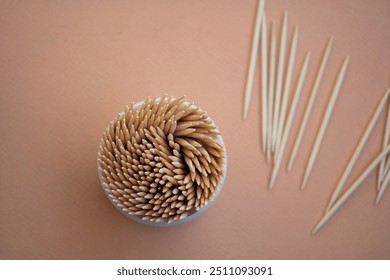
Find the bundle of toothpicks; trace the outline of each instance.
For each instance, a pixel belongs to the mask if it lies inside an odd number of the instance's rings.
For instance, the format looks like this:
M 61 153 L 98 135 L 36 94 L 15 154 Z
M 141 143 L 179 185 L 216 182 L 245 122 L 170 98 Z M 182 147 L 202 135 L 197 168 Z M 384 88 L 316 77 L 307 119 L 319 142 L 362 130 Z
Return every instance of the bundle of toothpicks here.
M 243 118 L 247 119 L 250 103 L 258 53 L 260 49 L 261 66 L 261 130 L 262 150 L 268 162 L 273 165 L 268 188 L 272 189 L 276 181 L 282 162 L 301 94 L 305 82 L 311 55 L 308 51 L 299 70 L 298 80 L 294 89 L 291 88 L 299 40 L 299 26 L 294 26 L 291 42 L 287 48 L 288 12 L 284 11 L 280 35 L 278 43 L 275 22 L 271 22 L 270 31 L 267 27 L 265 8 L 265 0 L 259 0 L 253 36 L 251 53 L 245 91 Z M 377 194 L 376 203 L 379 202 L 390 182 L 390 161 L 389 157 L 390 147 L 390 108 L 389 101 L 390 89 L 388 89 L 380 101 L 367 127 L 351 157 L 331 197 L 323 217 L 315 228 L 313 234 L 319 230 L 361 184 L 376 167 L 378 167 Z M 344 186 L 366 143 L 386 104 L 388 104 L 386 126 L 384 132 L 382 151 L 353 184 L 346 191 Z M 346 56 L 336 77 L 336 82 L 330 95 L 326 109 L 311 150 L 310 156 L 307 162 L 301 186 L 302 190 L 306 187 L 315 164 L 326 130 L 345 78 L 349 63 L 349 56 Z M 330 37 L 327 42 L 310 91 L 309 99 L 306 105 L 288 162 L 287 170 L 291 171 L 299 150 L 330 55 L 333 43 L 333 37 Z

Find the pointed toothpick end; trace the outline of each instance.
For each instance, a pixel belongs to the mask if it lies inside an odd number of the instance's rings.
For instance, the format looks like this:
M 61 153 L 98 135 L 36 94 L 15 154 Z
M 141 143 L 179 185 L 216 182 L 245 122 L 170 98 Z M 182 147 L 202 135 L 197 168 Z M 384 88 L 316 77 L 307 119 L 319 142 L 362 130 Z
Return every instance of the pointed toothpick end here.
M 306 172 L 304 176 L 304 178 L 301 186 L 301 190 L 304 190 L 307 184 L 309 177 L 310 172 Z
M 313 230 L 312 233 L 312 235 L 316 234 L 322 227 L 324 224 L 324 216 L 317 224 Z
M 313 230 L 311 233 L 311 235 L 315 235 L 317 233 L 319 229 L 318 224 Z
M 378 205 L 380 201 L 381 197 L 381 193 L 379 192 L 376 197 L 375 201 L 375 205 Z
M 328 213 L 331 208 L 331 205 L 328 205 L 327 209 L 326 207 L 325 213 Z
M 292 168 L 293 165 L 291 161 L 288 163 L 287 170 L 289 172 L 291 172 Z
M 269 183 L 269 188 L 270 190 L 273 189 L 274 183 L 275 181 L 274 176 L 272 176 Z
M 377 183 L 377 189 L 379 192 L 381 185 L 381 181 L 379 177 L 378 176 Z
M 304 180 L 301 186 L 301 189 L 303 192 L 306 186 L 306 180 Z

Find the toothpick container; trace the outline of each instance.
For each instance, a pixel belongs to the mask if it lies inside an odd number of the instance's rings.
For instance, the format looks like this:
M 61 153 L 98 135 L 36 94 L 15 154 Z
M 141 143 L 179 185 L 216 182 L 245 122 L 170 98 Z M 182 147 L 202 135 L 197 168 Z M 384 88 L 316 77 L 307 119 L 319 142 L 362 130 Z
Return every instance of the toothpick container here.
M 217 171 L 213 167 L 208 169 L 210 173 L 206 173 L 203 162 L 207 163 L 203 158 L 201 164 L 197 159 L 196 169 L 193 165 L 190 170 L 183 159 L 182 161 L 183 165 L 176 162 L 172 163 L 179 166 L 183 166 L 182 170 L 175 169 L 172 171 L 180 173 L 188 172 L 185 179 L 177 181 L 178 185 L 176 186 L 168 183 L 172 181 L 163 180 L 167 182 L 161 184 L 162 180 L 159 180 L 158 188 L 152 189 L 152 184 L 156 185 L 155 181 L 148 186 L 139 185 L 133 186 L 131 182 L 135 182 L 135 178 L 139 178 L 140 174 L 145 175 L 147 172 L 140 171 L 134 178 L 129 178 L 129 180 L 121 180 L 133 176 L 128 174 L 135 173 L 128 168 L 131 172 L 124 174 L 119 170 L 119 167 L 126 170 L 123 166 L 131 166 L 130 162 L 135 160 L 129 156 L 130 151 L 125 151 L 126 147 L 119 138 L 118 136 L 117 139 L 112 139 L 115 133 L 119 131 L 120 121 L 123 122 L 122 128 L 126 127 L 124 125 L 129 118 L 126 114 L 133 112 L 135 114 L 142 112 L 142 110 L 151 106 L 154 108 L 152 104 L 157 104 L 165 102 L 165 106 L 171 103 L 178 104 L 176 111 L 178 114 L 183 114 L 181 108 L 185 108 L 188 114 L 189 111 L 204 112 L 193 104 L 190 104 L 182 98 L 171 98 L 164 97 L 160 98 L 149 99 L 134 104 L 131 109 L 127 108 L 116 117 L 109 125 L 100 141 L 98 152 L 98 174 L 101 185 L 108 199 L 114 206 L 120 212 L 130 219 L 139 223 L 146 225 L 161 227 L 172 226 L 187 222 L 197 217 L 210 207 L 210 206 L 218 196 L 222 189 L 227 171 L 227 162 L 225 145 L 217 127 L 211 119 L 205 112 L 201 120 L 205 120 L 203 127 L 215 128 L 209 131 L 216 143 L 212 143 L 213 147 L 220 147 L 221 158 L 214 157 L 210 154 L 213 160 L 212 163 L 219 163 L 221 172 Z M 170 196 L 166 199 L 167 203 L 155 204 L 154 203 L 160 203 L 161 197 L 170 192 L 171 189 L 178 194 L 190 193 L 187 197 L 180 195 L 184 201 L 170 201 L 168 200 L 178 195 Z M 198 166 L 203 171 L 201 175 L 200 171 L 196 174 L 197 180 L 194 179 L 193 185 L 187 189 L 184 188 L 183 181 L 191 177 L 193 170 L 197 171 Z M 166 170 L 166 167 L 159 168 L 155 167 L 163 165 L 158 163 L 153 162 L 154 168 L 148 166 L 148 170 L 155 171 L 155 177 L 165 172 L 172 173 L 171 170 Z M 181 154 L 172 148 L 175 155 L 170 156 L 174 159 L 183 158 L 189 161 L 188 152 L 183 145 L 181 148 Z M 177 139 L 178 142 L 181 136 L 174 136 L 176 132 L 178 134 L 188 133 L 188 131 L 182 129 L 179 133 L 177 129 L 170 136 L 166 135 L 168 139 Z M 174 211 L 180 211 L 174 208 L 176 205 L 180 205 L 180 210 L 186 205 L 186 209 L 190 208 L 187 212 L 180 213 L 176 215 Z M 140 145 L 144 147 L 141 143 L 153 146 L 149 143 L 145 143 L 147 139 L 152 139 L 152 135 L 147 135 L 148 131 L 145 135 L 145 140 L 141 140 L 140 144 L 134 143 L 135 146 Z M 166 215 L 172 215 L 167 217 L 159 217 L 165 213 L 160 214 L 162 207 L 159 206 L 169 203 L 169 206 L 165 208 Z M 142 124 L 145 120 L 146 126 L 152 121 L 146 115 L 143 120 L 137 120 Z M 201 198 L 197 198 L 197 194 L 195 195 L 192 193 L 197 193 L 199 189 L 193 190 L 191 188 L 201 188 Z M 200 203 L 197 207 L 191 208 L 190 203 L 193 203 L 194 197 L 196 198 L 196 203 Z M 203 180 L 209 181 L 210 193 L 207 189 L 205 193 L 205 184 Z M 204 142 L 202 147 L 201 145 L 202 152 L 207 151 L 208 143 Z M 160 146 L 153 142 L 154 146 L 145 152 L 158 150 L 154 148 Z M 169 145 L 173 147 L 177 147 L 177 143 L 172 143 L 175 141 L 169 141 Z M 107 154 L 110 147 L 117 153 Z M 125 133 L 121 133 L 122 136 L 122 140 L 125 140 L 123 135 L 129 134 L 127 130 Z M 180 126 L 180 117 L 174 124 Z M 129 150 L 133 150 L 133 146 L 129 147 L 130 143 L 126 143 Z M 118 123 L 116 132 L 114 131 L 113 126 Z M 201 142 L 201 134 L 198 138 L 192 138 Z M 122 158 L 121 163 L 122 167 L 118 162 L 119 156 Z M 167 163 L 160 157 L 167 166 L 172 166 L 169 162 Z M 150 184 L 145 179 L 140 183 Z M 169 130 L 173 131 L 173 121 Z M 124 156 L 126 153 L 128 162 L 124 161 L 125 157 Z M 182 119 L 191 119 L 189 115 Z M 158 202 L 155 201 L 154 197 L 159 197 Z M 174 117 L 170 116 L 170 120 L 176 118 L 174 113 Z M 210 142 L 211 136 L 205 139 Z M 150 215 L 161 215 L 156 218 Z M 208 152 L 215 153 L 215 149 L 210 148 L 214 150 Z M 114 168 L 120 174 L 115 174 Z M 214 171 L 219 173 L 211 174 L 213 169 Z M 191 185 L 192 180 L 186 184 Z M 176 109 L 172 106 L 172 112 Z M 156 133 L 156 139 L 160 137 Z M 168 151 L 162 147 L 162 151 Z M 130 132 L 131 128 L 126 126 Z M 189 140 L 190 142 L 191 138 L 183 138 Z M 161 177 L 168 176 L 168 173 Z M 184 135 L 191 137 L 191 133 L 188 135 Z M 107 137 L 112 140 L 107 141 Z M 106 143 L 112 141 L 110 145 Z M 142 201 L 136 205 L 137 201 Z M 192 196 L 192 198 L 187 200 L 186 199 Z M 116 162 L 114 163 L 114 158 L 116 158 Z M 112 162 L 110 167 L 110 158 Z M 142 191 L 141 191 L 137 188 L 142 188 Z M 136 153 L 141 154 L 138 150 Z M 201 122 L 193 122 L 197 124 Z M 158 155 L 153 160 L 157 158 L 158 161 Z M 154 178 L 157 180 L 162 178 Z M 210 184 L 212 180 L 214 184 Z M 169 207 L 173 205 L 173 209 Z M 178 178 L 183 176 L 178 175 Z M 154 190 L 154 193 L 149 193 Z M 203 203 L 198 202 L 203 200 Z M 159 107 L 162 109 L 163 105 Z M 166 123 L 164 124 L 168 125 L 168 121 Z M 136 159 L 138 157 L 134 154 Z M 133 167 L 137 170 L 139 168 Z M 146 179 L 152 179 L 152 177 L 148 178 Z M 208 179 L 212 177 L 213 180 Z M 150 199 L 153 195 L 155 196 L 151 199 Z M 118 154 L 118 153 L 124 153 L 119 155 Z M 143 161 L 140 157 L 139 160 Z M 148 162 L 153 163 L 147 160 L 145 160 Z M 193 164 L 189 162 L 191 166 Z

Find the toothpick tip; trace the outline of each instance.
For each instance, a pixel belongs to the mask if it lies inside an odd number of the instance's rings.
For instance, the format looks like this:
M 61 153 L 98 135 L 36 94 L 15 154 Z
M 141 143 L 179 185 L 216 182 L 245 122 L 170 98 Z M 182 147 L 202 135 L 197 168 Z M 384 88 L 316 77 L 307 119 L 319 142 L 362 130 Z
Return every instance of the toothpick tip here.
M 274 184 L 275 180 L 274 176 L 272 174 L 271 177 L 269 184 L 269 188 L 270 190 L 273 189 Z
M 324 218 L 322 218 L 317 224 L 314 228 L 312 232 L 312 235 L 314 235 L 321 229 L 324 224 L 323 223 Z
M 301 187 L 302 192 L 305 188 L 308 180 L 308 176 L 306 174 L 305 176 L 301 186 Z
M 381 196 L 381 191 L 379 192 L 378 193 L 375 200 L 375 205 L 378 205 L 381 199 L 382 195 Z

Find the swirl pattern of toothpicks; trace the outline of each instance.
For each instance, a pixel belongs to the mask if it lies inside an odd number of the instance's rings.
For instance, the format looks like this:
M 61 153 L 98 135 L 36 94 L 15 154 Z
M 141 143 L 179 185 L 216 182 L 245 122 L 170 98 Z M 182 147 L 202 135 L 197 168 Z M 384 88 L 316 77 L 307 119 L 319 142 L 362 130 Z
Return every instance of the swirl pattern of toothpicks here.
M 98 165 L 101 182 L 111 202 L 127 214 L 146 221 L 170 223 L 174 221 L 183 219 L 207 205 L 214 196 L 224 174 L 225 154 L 225 148 L 221 139 L 218 129 L 206 113 L 198 107 L 185 101 L 185 97 L 175 98 L 166 96 L 161 98 L 147 98 L 142 104 L 129 106 L 113 120 L 104 133 L 98 150 Z

